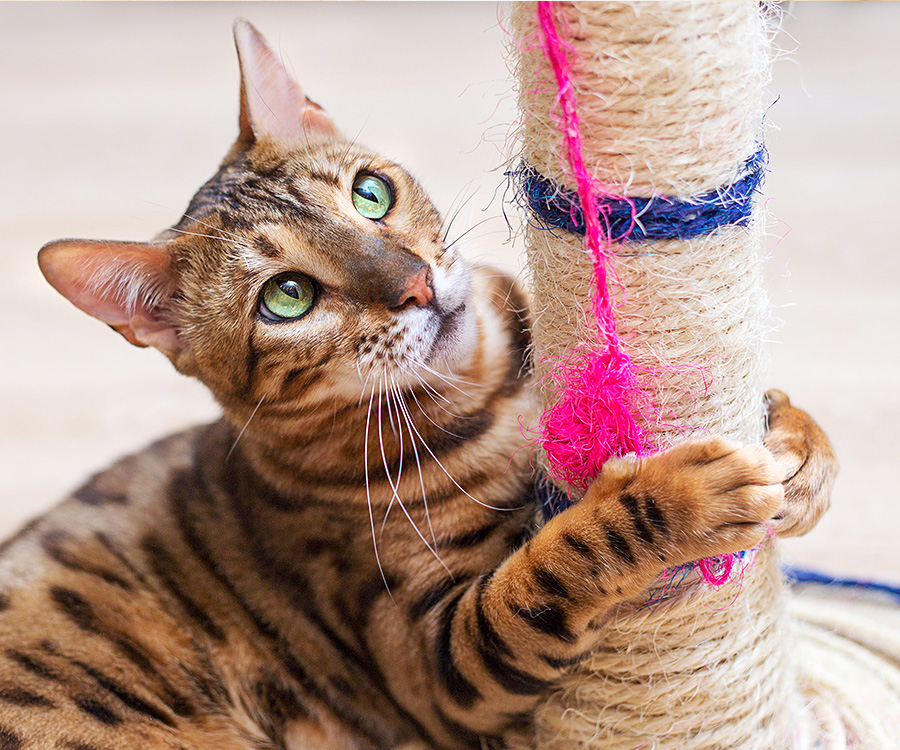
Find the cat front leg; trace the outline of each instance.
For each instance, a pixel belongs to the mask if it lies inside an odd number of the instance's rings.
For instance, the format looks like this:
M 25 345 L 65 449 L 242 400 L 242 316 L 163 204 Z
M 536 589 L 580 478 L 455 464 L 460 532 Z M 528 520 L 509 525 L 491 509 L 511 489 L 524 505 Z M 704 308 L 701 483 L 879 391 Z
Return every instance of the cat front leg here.
M 538 534 L 491 573 L 483 576 L 447 603 L 437 629 L 434 648 L 441 693 L 436 698 L 443 718 L 481 733 L 496 734 L 527 718 L 544 691 L 569 667 L 581 660 L 600 639 L 602 623 L 618 603 L 639 597 L 665 568 L 701 558 L 752 548 L 769 532 L 768 522 L 783 504 L 783 468 L 760 446 L 740 447 L 727 439 L 713 438 L 690 441 L 650 457 L 609 460 L 584 499 L 548 522 Z

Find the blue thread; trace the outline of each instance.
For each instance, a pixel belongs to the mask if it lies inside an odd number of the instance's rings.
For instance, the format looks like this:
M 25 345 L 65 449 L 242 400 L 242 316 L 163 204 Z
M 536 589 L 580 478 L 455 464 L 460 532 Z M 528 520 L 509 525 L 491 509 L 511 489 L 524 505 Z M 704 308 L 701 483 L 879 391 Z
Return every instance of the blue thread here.
M 659 196 L 649 198 L 599 199 L 600 218 L 613 242 L 667 240 L 682 240 L 707 234 L 726 224 L 746 225 L 751 217 L 754 196 L 759 190 L 767 166 L 767 153 L 763 145 L 745 163 L 742 177 L 732 184 L 685 201 Z M 525 202 L 545 226 L 558 228 L 580 234 L 585 232 L 584 217 L 577 194 L 563 189 L 527 165 L 516 172 Z
M 812 570 L 789 566 L 782 566 L 782 571 L 791 583 L 815 583 L 823 585 L 864 589 L 888 594 L 900 604 L 900 587 L 878 582 L 848 578 L 840 578 L 816 572 Z
M 535 484 L 536 498 L 542 512 L 544 522 L 548 521 L 553 517 L 572 505 L 572 501 L 562 490 L 558 488 L 544 471 L 538 470 Z

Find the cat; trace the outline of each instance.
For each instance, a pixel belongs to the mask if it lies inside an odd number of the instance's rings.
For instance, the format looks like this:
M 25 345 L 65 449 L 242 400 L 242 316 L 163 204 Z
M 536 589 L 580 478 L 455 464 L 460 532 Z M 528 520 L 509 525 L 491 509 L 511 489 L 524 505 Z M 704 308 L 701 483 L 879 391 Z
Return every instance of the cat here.
M 253 26 L 240 20 L 234 26 L 241 70 L 240 135 L 216 174 L 197 192 L 180 222 L 149 243 L 60 240 L 41 248 L 40 269 L 57 290 L 136 345 L 156 347 L 183 373 L 204 381 L 223 408 L 223 419 L 162 440 L 97 474 L 58 507 L 0 545 L 0 749 L 17 750 L 390 748 L 410 743 L 443 748 L 479 748 L 528 731 L 532 711 L 548 687 L 603 637 L 603 621 L 615 604 L 638 598 L 667 566 L 755 546 L 772 530 L 783 536 L 808 531 L 826 508 L 836 465 L 828 440 L 816 424 L 777 390 L 768 395 L 767 449 L 713 437 L 691 440 L 652 456 L 610 459 L 583 499 L 535 530 L 535 478 L 521 425 L 535 423 L 534 389 L 530 388 L 527 298 L 514 280 L 489 268 L 470 266 L 444 238 L 441 216 L 405 170 L 342 136 L 322 108 L 306 97 Z

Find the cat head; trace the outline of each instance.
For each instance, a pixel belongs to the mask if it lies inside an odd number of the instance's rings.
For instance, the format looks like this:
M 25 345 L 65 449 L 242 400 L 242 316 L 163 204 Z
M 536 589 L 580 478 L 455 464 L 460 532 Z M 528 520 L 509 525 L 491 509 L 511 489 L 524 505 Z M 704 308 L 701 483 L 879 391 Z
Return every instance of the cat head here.
M 49 282 L 78 307 L 111 326 L 133 344 L 158 348 L 183 372 L 202 379 L 228 410 L 260 402 L 289 402 L 316 397 L 358 399 L 368 384 L 391 383 L 400 387 L 461 368 L 472 353 L 476 325 L 469 300 L 470 272 L 455 249 L 445 247 L 440 216 L 420 186 L 403 168 L 345 138 L 320 106 L 307 97 L 257 31 L 248 22 L 238 21 L 234 29 L 241 71 L 240 135 L 216 174 L 197 192 L 180 222 L 149 243 L 65 240 L 49 243 L 39 253 L 39 266 Z

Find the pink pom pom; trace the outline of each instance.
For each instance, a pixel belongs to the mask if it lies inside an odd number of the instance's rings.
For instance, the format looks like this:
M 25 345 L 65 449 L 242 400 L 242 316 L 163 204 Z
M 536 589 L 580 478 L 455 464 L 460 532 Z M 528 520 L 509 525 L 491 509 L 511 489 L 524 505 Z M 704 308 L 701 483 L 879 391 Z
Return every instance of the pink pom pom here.
M 558 364 L 551 376 L 555 381 L 555 387 L 562 391 L 560 399 L 544 413 L 541 422 L 541 439 L 554 477 L 569 483 L 584 492 L 609 457 L 634 452 L 642 454 L 653 450 L 633 415 L 640 411 L 641 390 L 634 376 L 629 358 L 618 348 L 609 347 L 601 353 L 587 352 L 577 361 Z

